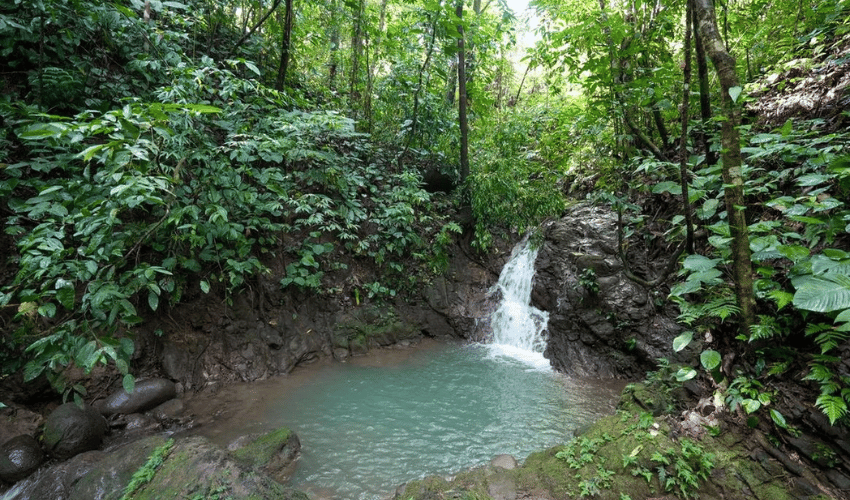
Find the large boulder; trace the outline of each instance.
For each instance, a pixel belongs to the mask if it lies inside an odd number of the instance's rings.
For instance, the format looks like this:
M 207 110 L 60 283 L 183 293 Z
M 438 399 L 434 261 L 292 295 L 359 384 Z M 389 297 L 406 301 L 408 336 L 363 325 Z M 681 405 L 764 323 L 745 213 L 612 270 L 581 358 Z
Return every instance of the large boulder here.
M 536 275 L 532 295 L 532 305 L 549 313 L 548 333 L 549 339 L 545 355 L 556 369 L 569 375 L 611 378 L 632 378 L 641 376 L 654 366 L 657 358 L 673 356 L 672 340 L 680 330 L 672 318 L 674 312 L 663 307 L 665 292 L 661 290 L 649 290 L 627 278 L 618 254 L 617 219 L 615 214 L 603 208 L 579 204 L 561 219 L 547 224 L 543 231 L 544 239 L 536 261 Z M 651 274 L 663 264 L 641 261 L 632 263 L 632 267 Z
M 20 435 L 9 440 L 0 447 L 0 480 L 13 483 L 27 477 L 39 467 L 43 461 L 44 455 L 38 442 L 35 438 L 30 435 Z
M 172 381 L 161 378 L 154 378 L 145 380 L 136 381 L 133 392 L 128 393 L 123 388 L 113 393 L 98 405 L 100 412 L 105 415 L 138 413 L 151 409 L 175 397 L 176 393 L 176 386 Z
M 234 459 L 224 450 L 202 437 L 189 437 L 169 441 L 165 436 L 150 436 L 121 446 L 109 452 L 97 451 L 81 454 L 66 462 L 62 462 L 20 483 L 19 498 L 62 500 L 111 500 L 120 498 L 126 493 L 127 497 L 135 500 L 173 498 L 230 498 L 234 500 L 253 499 L 308 500 L 305 494 L 283 486 L 258 470 Z M 155 453 L 161 460 L 151 460 Z M 134 479 L 134 474 L 145 479 Z
M 80 453 L 98 448 L 100 445 L 107 430 L 106 420 L 95 410 L 86 404 L 81 407 L 74 403 L 67 403 L 60 406 L 49 415 L 45 422 L 43 434 L 43 442 L 46 449 L 51 455 L 61 459 L 68 458 Z

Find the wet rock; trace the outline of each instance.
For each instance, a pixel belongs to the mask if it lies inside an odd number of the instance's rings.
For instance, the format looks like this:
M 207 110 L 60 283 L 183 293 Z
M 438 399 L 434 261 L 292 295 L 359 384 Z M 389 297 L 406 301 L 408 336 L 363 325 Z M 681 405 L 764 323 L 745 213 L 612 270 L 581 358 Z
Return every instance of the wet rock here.
M 562 218 L 544 227 L 544 238 L 536 263 L 537 270 L 532 295 L 532 305 L 549 313 L 548 333 L 549 338 L 545 355 L 556 369 L 574 377 L 637 378 L 653 367 L 657 358 L 666 357 L 673 362 L 672 340 L 680 331 L 674 320 L 672 311 L 666 312 L 658 304 L 651 292 L 626 277 L 617 250 L 616 215 L 608 210 L 588 205 L 578 205 Z M 633 272 L 652 277 L 664 263 L 645 262 L 633 255 L 634 262 L 629 262 Z
M 185 409 L 185 403 L 180 399 L 175 398 L 165 402 L 150 410 L 149 414 L 160 421 L 169 421 L 179 419 L 182 415 Z
M 301 444 L 298 438 L 293 432 L 286 428 L 282 428 L 265 434 L 254 434 L 243 436 L 231 442 L 227 449 L 231 452 L 234 457 L 244 463 L 257 467 L 275 479 L 282 482 L 286 480 L 291 473 L 294 463 L 300 455 Z
M 150 436 L 121 446 L 109 452 L 95 451 L 81 454 L 68 461 L 57 464 L 44 472 L 33 476 L 21 484 L 20 498 L 63 500 L 98 500 L 115 499 L 121 496 L 136 471 L 144 467 L 155 450 L 159 449 L 164 458 L 159 466 L 150 469 L 151 479 L 137 488 L 132 495 L 135 500 L 170 498 L 230 498 L 234 500 L 253 498 L 271 498 L 285 500 L 307 500 L 306 494 L 286 488 L 266 475 L 233 459 L 227 452 L 201 437 L 189 437 L 169 442 L 164 436 Z
M 36 439 L 30 435 L 20 435 L 5 442 L 0 448 L 0 480 L 12 483 L 16 482 L 28 476 L 40 466 L 43 460 L 44 456 L 40 446 Z
M 127 393 L 123 388 L 115 392 L 108 397 L 98 407 L 99 411 L 105 415 L 138 413 L 151 409 L 164 402 L 174 398 L 176 394 L 176 386 L 172 381 L 160 378 L 136 381 L 133 393 Z
M 150 416 L 141 414 L 131 414 L 126 416 L 125 421 L 125 430 L 138 432 L 145 431 L 149 431 L 161 429 L 160 423 L 154 418 Z
M 85 404 L 82 408 L 73 403 L 67 403 L 60 406 L 49 415 L 44 424 L 43 439 L 44 446 L 50 454 L 58 458 L 68 458 L 80 453 L 98 448 L 106 432 L 107 426 L 105 419 L 91 407 Z
M 509 454 L 500 454 L 491 459 L 490 464 L 491 466 L 500 468 L 508 470 L 512 470 L 518 467 L 518 463 L 516 458 Z

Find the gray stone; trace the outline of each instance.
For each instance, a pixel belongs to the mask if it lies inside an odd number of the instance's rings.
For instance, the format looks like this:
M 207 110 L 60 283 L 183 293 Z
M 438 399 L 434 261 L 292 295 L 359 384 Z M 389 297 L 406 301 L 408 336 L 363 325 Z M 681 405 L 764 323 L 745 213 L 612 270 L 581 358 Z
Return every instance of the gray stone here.
M 169 380 L 158 378 L 136 381 L 133 393 L 127 393 L 123 388 L 110 395 L 99 407 L 102 414 L 107 415 L 143 412 L 176 397 L 176 385 Z
M 9 440 L 0 447 L 0 479 L 12 483 L 16 482 L 28 476 L 40 466 L 43 460 L 44 455 L 39 444 L 35 438 L 30 435 L 20 435 Z
M 176 439 L 149 481 L 141 485 L 131 496 L 135 499 L 189 498 L 210 498 L 216 495 L 237 500 L 260 498 L 287 500 L 308 500 L 303 493 L 285 487 L 260 471 L 235 460 L 225 451 L 201 436 Z M 143 467 L 153 452 L 168 443 L 164 436 L 150 436 L 126 444 L 108 452 L 95 451 L 81 454 L 66 462 L 62 462 L 22 482 L 18 498 L 61 500 L 112 500 L 120 497 L 136 471 Z
M 547 224 L 543 229 L 544 241 L 538 254 L 534 286 L 532 292 L 532 305 L 549 313 L 548 340 L 545 355 L 557 370 L 575 377 L 638 378 L 654 367 L 658 358 L 678 359 L 672 349 L 672 339 L 681 331 L 674 321 L 675 311 L 659 309 L 649 297 L 649 291 L 626 277 L 618 253 L 616 214 L 604 208 L 583 204 L 574 207 L 559 220 Z M 651 278 L 665 265 L 667 261 L 647 262 L 637 253 L 629 256 L 631 272 Z M 582 284 L 584 269 L 594 269 L 599 292 L 589 293 Z
M 95 410 L 86 404 L 82 408 L 73 403 L 67 403 L 60 406 L 49 415 L 45 422 L 43 434 L 43 442 L 45 447 L 50 454 L 58 458 L 68 458 L 83 452 L 96 449 L 100 446 L 107 429 L 106 420 Z
M 490 463 L 493 467 L 497 467 L 508 470 L 512 470 L 518 467 L 518 463 L 515 457 L 509 454 L 500 454 L 491 459 Z
M 167 401 L 161 404 L 149 411 L 149 414 L 160 421 L 164 421 L 175 420 L 181 417 L 185 409 L 185 405 L 182 399 L 176 398 Z

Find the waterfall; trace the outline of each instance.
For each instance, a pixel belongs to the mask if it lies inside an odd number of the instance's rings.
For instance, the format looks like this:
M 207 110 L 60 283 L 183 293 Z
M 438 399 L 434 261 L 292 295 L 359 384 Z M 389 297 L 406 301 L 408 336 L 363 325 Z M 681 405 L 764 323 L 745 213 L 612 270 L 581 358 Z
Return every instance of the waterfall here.
M 548 313 L 535 308 L 530 304 L 531 300 L 532 281 L 535 273 L 534 265 L 538 251 L 527 236 L 514 248 L 511 257 L 501 272 L 496 286 L 501 292 L 502 297 L 500 305 L 491 318 L 493 337 L 491 344 L 497 354 L 513 357 L 538 368 L 549 368 L 549 361 L 542 356 L 546 345 L 545 332 L 548 320 Z

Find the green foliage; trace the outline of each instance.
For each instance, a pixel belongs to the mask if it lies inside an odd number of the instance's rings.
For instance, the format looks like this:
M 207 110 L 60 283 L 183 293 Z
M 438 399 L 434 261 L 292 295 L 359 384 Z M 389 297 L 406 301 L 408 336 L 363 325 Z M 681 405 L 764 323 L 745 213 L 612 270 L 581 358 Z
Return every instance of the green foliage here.
M 243 58 L 218 64 L 201 53 L 196 61 L 166 55 L 182 53 L 186 42 L 170 30 L 150 48 L 159 58 L 137 52 L 132 67 L 141 69 L 145 82 L 128 77 L 126 91 L 110 88 L 85 111 L 63 114 L 43 113 L 38 106 L 4 100 L 0 104 L 4 140 L 13 145 L 14 157 L 4 158 L 0 175 L 0 199 L 9 209 L 5 232 L 17 241 L 17 273 L 13 282 L 0 290 L 0 306 L 16 312 L 14 335 L 8 339 L 13 355 L 0 358 L 4 374 L 24 367 L 27 382 L 44 373 L 65 396 L 82 391 L 81 385 L 69 387 L 63 373 L 73 364 L 88 373 L 97 364 L 113 363 L 131 385 L 132 330 L 146 314 L 202 293 L 221 292 L 228 298 L 259 275 L 271 274 L 265 263 L 271 254 L 284 255 L 288 262 L 281 286 L 296 286 L 327 294 L 341 289 L 324 283 L 325 274 L 345 267 L 339 256 L 373 259 L 382 270 L 386 283 L 369 291 L 369 296 L 394 296 L 396 287 L 413 287 L 419 275 L 446 265 L 446 249 L 461 229 L 438 214 L 417 173 L 396 167 L 393 156 L 354 130 L 354 122 L 333 112 L 292 110 L 293 98 L 238 75 L 257 66 Z M 68 4 L 46 3 L 68 17 L 107 16 L 124 29 L 128 35 L 149 29 L 137 14 L 119 4 L 102 5 L 83 15 L 87 2 Z M 161 12 L 160 26 L 167 30 L 180 19 L 192 25 L 198 18 L 184 17 L 180 7 Z M 69 110 L 85 105 L 65 100 Z M 49 50 L 62 50 L 63 39 Z M 63 72 L 46 73 L 59 79 Z M 144 46 L 144 35 L 135 46 Z
M 158 469 L 167 458 L 174 445 L 174 440 L 170 439 L 152 451 L 144 465 L 134 472 L 132 478 L 125 488 L 120 500 L 130 500 L 137 491 L 142 488 L 153 479 Z
M 538 120 L 517 116 L 498 125 L 495 130 L 483 130 L 484 135 L 475 138 L 471 162 L 473 166 L 468 183 L 471 204 L 476 221 L 476 238 L 474 244 L 481 249 L 489 248 L 491 240 L 490 227 L 501 227 L 522 232 L 539 224 L 544 218 L 559 215 L 567 205 L 558 183 L 560 174 L 559 170 L 547 168 L 539 162 L 534 140 L 540 136 L 542 123 Z

